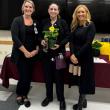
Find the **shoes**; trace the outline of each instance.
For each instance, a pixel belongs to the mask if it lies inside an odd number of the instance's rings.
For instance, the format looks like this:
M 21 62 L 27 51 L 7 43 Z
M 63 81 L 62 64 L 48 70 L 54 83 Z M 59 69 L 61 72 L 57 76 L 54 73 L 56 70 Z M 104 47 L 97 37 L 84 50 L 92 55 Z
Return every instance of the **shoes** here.
M 84 94 L 80 94 L 78 102 L 78 104 L 73 105 L 73 110 L 82 110 L 82 108 L 86 108 L 87 106 L 87 101 Z
M 60 101 L 60 110 L 66 110 L 66 106 L 65 101 Z
M 49 99 L 47 96 L 42 102 L 41 105 L 43 106 L 47 106 L 51 101 L 52 103 L 53 99 Z
M 17 96 L 16 101 L 18 105 L 23 105 L 24 101 L 22 97 L 21 96 Z
M 29 101 L 28 97 L 23 97 L 24 101 L 25 108 L 26 107 L 30 107 L 31 106 L 31 102 Z
M 83 108 L 87 108 L 87 102 L 86 98 L 83 102 L 82 106 Z M 73 105 L 73 109 L 76 110 L 77 110 L 78 106 L 78 104 L 74 104 L 76 105 Z

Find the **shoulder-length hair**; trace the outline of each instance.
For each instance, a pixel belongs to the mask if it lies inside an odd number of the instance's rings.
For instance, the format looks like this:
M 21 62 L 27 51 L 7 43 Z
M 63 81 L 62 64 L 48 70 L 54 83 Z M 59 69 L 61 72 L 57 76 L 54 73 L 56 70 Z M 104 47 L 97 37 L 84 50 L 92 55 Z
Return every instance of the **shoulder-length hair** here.
M 89 10 L 86 5 L 78 5 L 74 11 L 73 15 L 72 16 L 73 20 L 72 18 L 71 27 L 71 31 L 74 31 L 77 27 L 78 25 L 77 12 L 79 8 L 84 8 L 87 14 L 86 21 L 89 22 L 91 21 L 91 15 Z

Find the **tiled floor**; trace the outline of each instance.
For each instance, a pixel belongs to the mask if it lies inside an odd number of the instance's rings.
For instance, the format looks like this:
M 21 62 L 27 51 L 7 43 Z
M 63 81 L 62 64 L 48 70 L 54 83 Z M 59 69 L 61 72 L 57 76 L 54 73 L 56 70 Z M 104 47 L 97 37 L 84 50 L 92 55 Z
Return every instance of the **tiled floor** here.
M 29 98 L 31 102 L 32 106 L 28 108 L 27 109 L 24 105 L 20 106 L 18 110 L 59 110 L 59 103 L 56 98 L 55 85 L 54 88 L 54 97 L 53 102 L 52 102 L 46 107 L 42 107 L 41 104 L 42 101 L 45 97 L 45 84 L 43 83 L 32 83 L 32 87 L 29 94 Z M 88 107 L 85 109 L 83 110 L 110 110 L 110 89 L 104 88 L 96 88 L 96 93 L 95 95 L 87 96 L 88 103 Z M 72 108 L 73 104 L 77 103 L 78 95 L 78 91 L 77 87 L 68 88 L 68 85 L 65 85 L 65 96 L 67 108 L 67 110 L 72 110 Z M 2 97 L 3 99 L 7 98 L 7 94 L 6 96 L 4 95 L 9 93 L 7 92 L 6 94 L 6 91 L 2 91 Z M 10 83 L 16 85 L 17 82 L 13 80 L 10 80 Z
M 42 101 L 45 97 L 45 87 L 44 83 L 32 83 L 32 88 L 29 94 L 29 97 L 32 103 L 32 106 L 28 108 L 25 108 L 24 105 L 20 106 L 18 110 L 59 110 L 59 104 L 56 98 L 56 94 L 55 89 L 54 87 L 54 99 L 52 103 L 51 103 L 46 107 L 42 107 L 41 104 Z M 87 96 L 88 104 L 88 108 L 84 109 L 85 110 L 110 110 L 110 88 L 106 89 L 108 88 L 96 88 L 96 94 L 92 96 Z M 65 97 L 67 106 L 67 110 L 72 110 L 72 105 L 76 103 L 78 98 L 78 91 L 77 87 L 68 88 L 68 85 L 65 85 Z M 3 58 L 6 54 L 11 52 L 11 46 L 7 45 L 0 45 L 0 55 L 1 53 L 0 60 L 0 64 L 2 64 L 3 60 Z M 0 31 L 0 40 L 6 39 L 10 40 L 11 38 L 10 31 Z M 10 79 L 10 84 L 12 84 L 16 85 L 17 81 L 16 81 L 12 79 Z M 5 99 L 6 95 L 5 97 L 6 92 L 5 91 L 3 92 L 2 90 L 2 95 Z M 0 82 L 1 84 L 1 79 Z
M 32 105 L 29 109 L 28 107 L 28 110 L 59 110 L 59 103 L 56 98 L 55 89 L 54 87 L 54 99 L 52 103 L 50 103 L 47 107 L 43 107 L 42 108 L 41 103 L 45 96 L 45 85 L 40 83 L 35 83 L 33 86 L 31 91 L 30 92 L 29 97 L 32 103 Z M 88 107 L 84 110 L 110 110 L 110 89 L 98 88 L 96 88 L 96 94 L 92 96 L 87 96 L 88 102 Z M 76 91 L 78 91 L 77 87 L 68 88 L 67 84 L 66 86 L 65 84 L 65 95 L 67 107 L 67 110 L 72 110 L 73 103 L 74 105 L 77 101 L 78 96 L 78 92 Z M 26 109 L 24 105 L 20 107 L 19 110 L 24 110 Z

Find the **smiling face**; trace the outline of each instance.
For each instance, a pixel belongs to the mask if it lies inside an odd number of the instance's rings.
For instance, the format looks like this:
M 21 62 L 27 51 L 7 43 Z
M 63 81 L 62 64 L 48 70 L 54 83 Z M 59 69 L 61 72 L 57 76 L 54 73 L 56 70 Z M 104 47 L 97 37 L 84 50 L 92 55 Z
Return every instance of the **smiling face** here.
M 76 15 L 79 22 L 86 21 L 87 17 L 87 13 L 85 9 L 86 8 L 80 7 L 77 11 Z
M 34 11 L 34 8 L 32 3 L 30 2 L 25 2 L 22 7 L 22 12 L 23 10 L 24 15 L 29 16 L 31 16 Z
M 59 14 L 59 8 L 57 4 L 51 4 L 48 9 L 48 12 L 51 18 L 56 18 Z

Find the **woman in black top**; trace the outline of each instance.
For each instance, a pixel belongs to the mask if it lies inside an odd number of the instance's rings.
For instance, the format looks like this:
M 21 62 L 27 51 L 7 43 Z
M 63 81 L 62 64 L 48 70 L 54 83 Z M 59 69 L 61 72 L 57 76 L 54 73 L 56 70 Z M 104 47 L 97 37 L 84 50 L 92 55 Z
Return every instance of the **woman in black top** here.
M 95 34 L 95 28 L 94 24 L 91 20 L 91 16 L 89 11 L 87 7 L 84 5 L 80 5 L 78 6 L 77 6 L 73 14 L 73 19 L 71 25 L 71 36 L 70 47 L 71 55 L 70 59 L 73 64 L 77 64 L 77 65 L 81 66 L 81 73 L 79 81 L 79 95 L 80 93 L 78 104 L 74 105 L 73 108 L 75 110 L 82 110 L 83 107 L 87 107 L 87 101 L 85 97 L 86 94 L 94 94 L 95 92 L 95 83 L 94 74 L 93 61 L 92 46 L 92 42 L 94 38 Z
M 40 34 L 39 32 L 38 23 L 34 22 L 31 16 L 35 10 L 35 6 L 32 0 L 26 0 L 23 2 L 22 9 L 23 15 L 20 16 L 15 18 L 13 21 L 11 28 L 12 39 L 13 41 L 13 46 L 11 58 L 13 62 L 17 65 L 17 67 L 19 74 L 19 79 L 16 90 L 17 97 L 16 100 L 19 105 L 23 104 L 24 103 L 26 107 L 29 107 L 31 103 L 30 102 L 27 96 L 30 89 L 31 78 L 32 76 L 32 71 L 33 67 L 34 59 L 38 53 L 39 49 L 39 43 L 38 38 Z
M 56 89 L 57 97 L 58 101 L 60 101 L 60 110 L 65 110 L 66 108 L 65 104 L 64 91 L 64 68 L 58 70 L 57 68 L 56 70 L 55 61 L 55 57 L 58 57 L 59 53 L 63 58 L 62 54 L 64 53 L 65 49 L 65 44 L 66 44 L 68 40 L 67 37 L 69 32 L 67 24 L 64 19 L 59 18 L 59 8 L 58 4 L 54 3 L 53 3 L 49 5 L 48 11 L 50 18 L 47 19 L 43 21 L 43 31 L 49 31 L 50 27 L 53 28 L 59 29 L 58 30 L 58 34 L 55 45 L 53 46 L 55 47 L 48 47 L 48 48 L 47 52 L 48 51 L 45 55 L 44 64 L 44 71 L 46 86 L 46 98 L 43 100 L 42 105 L 43 106 L 47 106 L 53 99 L 53 82 L 55 78 L 56 85 Z M 46 46 L 46 41 L 44 40 L 42 40 L 41 44 L 44 46 Z

